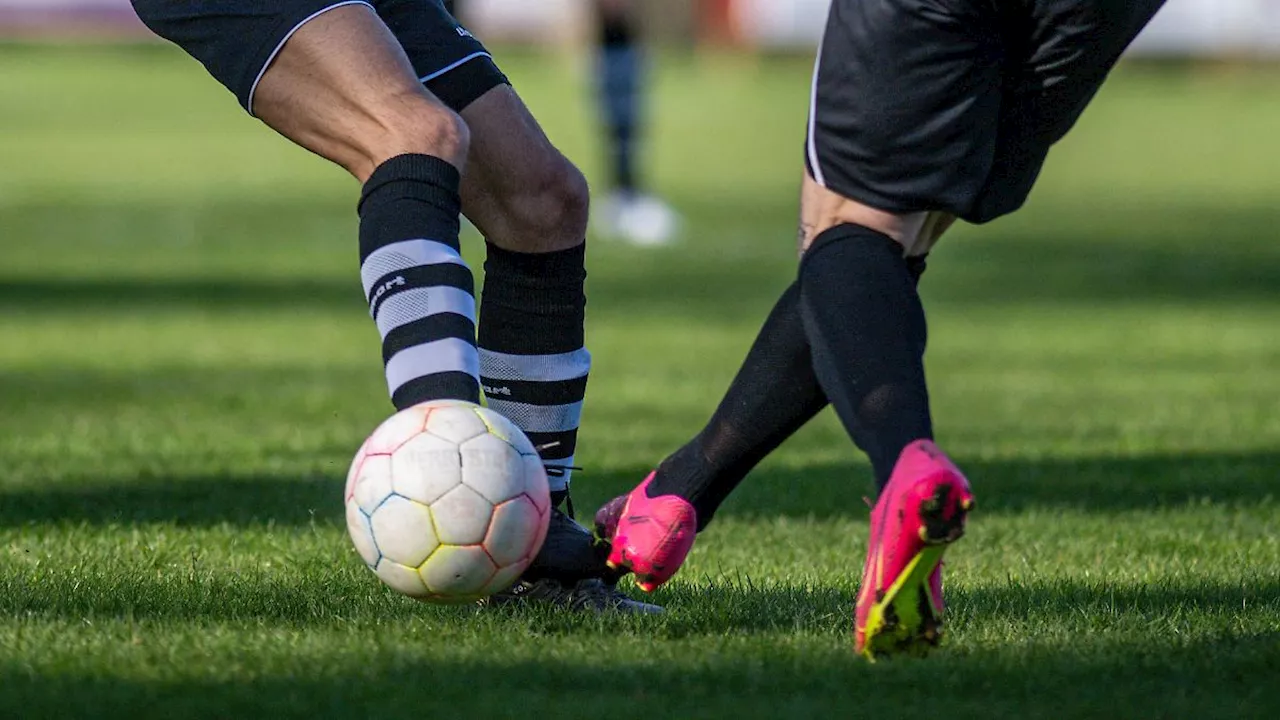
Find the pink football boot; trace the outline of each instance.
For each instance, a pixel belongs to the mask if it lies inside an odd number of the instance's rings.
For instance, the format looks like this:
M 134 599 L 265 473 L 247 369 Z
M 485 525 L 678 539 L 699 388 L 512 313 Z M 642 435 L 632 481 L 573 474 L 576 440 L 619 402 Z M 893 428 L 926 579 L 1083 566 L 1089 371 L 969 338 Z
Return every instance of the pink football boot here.
M 904 449 L 887 484 L 872 511 L 870 527 L 870 542 L 855 613 L 855 650 L 873 661 L 877 656 L 897 652 L 922 654 L 940 641 L 943 611 L 941 560 L 948 545 L 963 536 L 968 511 L 973 507 L 974 497 L 967 480 L 941 450 L 928 440 L 917 440 Z
M 651 499 L 645 491 L 655 476 L 652 472 L 640 485 L 628 494 L 614 499 L 599 510 L 595 518 L 597 534 L 612 545 L 606 564 L 616 570 L 627 569 L 635 574 L 637 585 L 646 592 L 651 592 L 671 578 L 685 560 L 693 545 L 697 530 L 696 511 L 690 503 L 677 496 L 667 494 Z

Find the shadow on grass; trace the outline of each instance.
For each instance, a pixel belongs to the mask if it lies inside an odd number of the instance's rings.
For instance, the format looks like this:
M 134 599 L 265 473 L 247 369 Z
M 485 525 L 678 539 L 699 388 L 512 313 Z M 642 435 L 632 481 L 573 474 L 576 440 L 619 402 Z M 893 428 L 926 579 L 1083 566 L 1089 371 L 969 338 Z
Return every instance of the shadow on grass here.
M 718 643 L 690 647 L 677 661 L 653 661 L 642 654 L 616 658 L 558 653 L 539 659 L 506 659 L 501 651 L 459 658 L 427 650 L 345 655 L 319 662 L 301 659 L 261 674 L 246 670 L 238 659 L 231 680 L 216 666 L 205 677 L 190 668 L 174 673 L 165 661 L 157 662 L 164 675 L 190 679 L 144 680 L 101 671 L 34 671 L 18 664 L 0 665 L 0 715 L 11 717 L 275 717 L 496 718 L 629 716 L 699 718 L 934 717 L 944 708 L 946 718 L 1017 718 L 1176 717 L 1265 718 L 1280 712 L 1280 695 L 1274 691 L 1278 634 L 1222 634 L 1181 642 L 1170 639 L 1070 648 L 1047 642 L 946 652 L 925 660 L 891 660 L 871 666 L 836 644 L 765 642 L 744 647 Z M 125 658 L 146 651 L 122 649 Z
M 1275 502 L 1275 468 L 1280 466 L 1280 451 L 1121 458 L 960 461 L 978 491 L 984 515 L 1040 509 L 1065 509 L 1109 513 L 1201 503 L 1234 506 Z M 70 487 L 65 479 L 46 488 L 0 489 L 0 528 L 56 523 L 75 525 L 170 523 L 187 526 L 233 525 L 303 525 L 315 522 L 340 523 L 342 467 L 333 476 L 297 477 L 281 475 L 86 479 L 86 485 Z M 866 511 L 861 499 L 870 490 L 865 466 L 816 466 L 797 471 L 766 468 L 754 473 L 716 516 L 755 519 L 786 517 L 825 519 L 864 518 Z M 644 471 L 638 469 L 580 476 L 584 510 L 613 494 L 628 490 Z
M 1184 620 L 1188 615 L 1239 612 L 1245 607 L 1255 613 L 1272 615 L 1280 612 L 1280 577 L 1246 579 L 1232 585 L 1210 580 L 1196 584 L 1168 583 L 1140 586 L 1071 579 L 1012 581 L 1005 585 L 948 589 L 948 627 L 952 632 L 995 626 L 1003 628 L 1042 624 L 1057 627 L 1074 624 L 1088 625 L 1090 632 L 1106 631 L 1112 627 L 1155 627 L 1167 620 Z M 654 599 L 668 608 L 669 615 L 652 634 L 669 639 L 737 633 L 809 632 L 850 633 L 856 587 L 840 588 L 825 586 L 800 587 L 777 584 L 755 584 L 743 579 L 702 579 L 655 594 Z M 1272 623 L 1271 628 L 1280 631 L 1280 624 Z
M 0 617 L 80 620 L 211 621 L 218 623 L 272 623 L 307 626 L 415 620 L 519 626 L 522 634 L 565 635 L 593 629 L 612 634 L 638 633 L 660 639 L 762 633 L 849 633 L 856 580 L 851 574 L 846 588 L 830 584 L 755 582 L 748 577 L 688 577 L 653 594 L 652 598 L 669 611 L 660 617 L 570 615 L 536 606 L 480 610 L 473 606 L 438 607 L 409 601 L 376 584 L 354 555 L 336 555 L 318 564 L 308 564 L 306 577 L 287 571 L 253 568 L 214 572 L 202 568 L 199 556 L 154 566 L 141 549 L 136 566 L 106 570 L 35 568 L 25 576 L 0 577 Z M 949 627 L 962 633 L 971 628 L 1046 623 L 1055 626 L 1085 624 L 1090 632 L 1106 632 L 1108 625 L 1143 629 L 1184 621 L 1195 615 L 1254 613 L 1280 617 L 1280 577 L 1251 577 L 1234 582 L 1180 580 L 1141 584 L 1062 578 L 1011 580 L 1004 584 L 952 588 L 947 592 Z
M 1177 506 L 1200 502 L 1225 505 L 1256 504 L 1275 500 L 1280 490 L 1275 478 L 1275 468 L 1280 467 L 1280 452 L 1257 452 L 1113 457 L 988 460 L 957 458 L 957 462 L 973 483 L 983 515 L 1039 509 L 1075 509 L 1083 511 L 1112 512 Z M 767 468 L 754 473 L 716 516 L 757 517 L 788 516 L 824 518 L 866 516 L 862 496 L 874 494 L 869 471 L 865 466 L 824 465 L 795 471 Z M 631 474 L 615 484 L 624 489 L 640 475 Z
M 1101 209 L 1078 204 L 1042 204 L 1036 224 L 1014 221 L 965 231 L 939 248 L 924 289 L 938 303 L 962 303 L 1241 302 L 1274 304 L 1279 301 L 1280 252 L 1270 241 L 1276 215 L 1271 207 L 1235 208 L 1155 200 L 1135 200 Z M 591 263 L 592 312 L 602 317 L 665 314 L 716 320 L 761 318 L 795 272 L 790 244 L 791 202 L 727 196 L 713 201 L 691 199 L 696 230 L 712 234 L 712 241 L 671 252 L 641 253 L 603 246 Z M 11 313 L 88 308 L 198 308 L 203 309 L 298 308 L 357 310 L 362 306 L 353 265 L 350 277 L 273 279 L 268 277 L 89 279 L 65 278 L 45 273 L 0 275 L 0 310 Z M 270 237 L 314 224 L 316 214 L 347 219 L 350 210 L 325 203 L 281 203 L 277 204 L 216 202 L 195 207 L 48 206 L 9 210 L 12 225 L 24 232 L 62 237 L 86 227 L 120 228 L 121 237 L 107 236 L 102 247 L 89 243 L 83 251 L 144 252 L 153 247 L 178 256 L 170 238 L 175 224 L 207 245 L 210 237 Z M 744 202 L 779 222 L 775 253 L 759 222 L 743 220 Z M 339 257 L 331 227 L 323 251 Z M 216 244 L 199 251 L 217 253 Z
M 151 568 L 142 552 L 137 567 L 95 571 L 88 567 L 65 573 L 52 569 L 34 569 L 31 577 L 0 577 L 0 617 L 60 619 L 78 621 L 269 623 L 320 628 L 354 623 L 435 622 L 552 637 L 593 631 L 666 640 L 787 633 L 839 635 L 850 634 L 855 587 L 752 581 L 746 577 L 688 578 L 651 596 L 669 611 L 661 616 L 601 616 L 560 612 L 541 606 L 480 609 L 473 606 L 435 607 L 409 601 L 376 584 L 355 557 L 336 556 L 325 563 L 309 565 L 307 576 L 253 568 L 215 574 L 201 569 L 198 557 L 189 566 Z M 1254 576 L 1236 582 L 1179 580 L 1139 585 L 1096 580 L 1057 578 L 1010 581 L 1002 585 L 953 588 L 948 593 L 949 629 L 962 634 L 971 629 L 1031 627 L 1038 624 L 1084 632 L 1141 631 L 1172 625 L 1218 623 L 1223 614 L 1236 616 L 1228 624 L 1244 626 L 1260 615 L 1274 619 L 1280 612 L 1280 578 Z

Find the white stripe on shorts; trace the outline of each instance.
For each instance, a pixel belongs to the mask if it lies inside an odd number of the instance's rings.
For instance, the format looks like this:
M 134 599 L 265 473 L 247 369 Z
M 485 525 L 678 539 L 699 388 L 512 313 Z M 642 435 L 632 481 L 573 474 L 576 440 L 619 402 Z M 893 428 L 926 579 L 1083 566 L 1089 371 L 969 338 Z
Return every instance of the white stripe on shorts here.
M 819 160 L 816 145 L 816 123 L 818 82 L 822 49 L 822 42 L 820 41 L 815 59 L 811 88 L 811 95 L 806 147 L 810 166 L 814 180 L 820 185 L 825 187 L 826 183 Z
M 493 59 L 489 52 L 478 51 L 464 57 L 438 70 L 420 78 L 418 81 L 424 84 L 449 72 L 474 59 L 483 57 Z
M 251 87 L 247 101 L 247 109 L 250 115 L 254 115 L 253 108 L 253 103 L 257 88 L 266 72 L 270 67 L 289 39 L 307 23 L 324 14 L 336 8 L 348 5 L 365 5 L 376 13 L 376 9 L 367 0 L 343 0 L 320 10 L 307 17 L 292 28 L 280 41 L 260 70 Z

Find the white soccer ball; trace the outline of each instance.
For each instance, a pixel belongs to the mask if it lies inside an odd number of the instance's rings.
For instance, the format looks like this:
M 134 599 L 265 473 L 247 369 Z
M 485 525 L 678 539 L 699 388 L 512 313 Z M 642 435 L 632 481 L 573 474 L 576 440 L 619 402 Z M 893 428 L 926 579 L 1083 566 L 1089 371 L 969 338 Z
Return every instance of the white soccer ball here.
M 479 599 L 512 586 L 540 549 L 547 533 L 551 503 L 547 475 L 537 452 L 522 431 L 500 414 L 465 401 L 437 401 L 412 407 L 395 414 L 376 429 L 356 455 L 349 472 L 344 495 L 348 530 L 362 561 L 389 587 L 412 598 L 435 603 L 460 603 Z

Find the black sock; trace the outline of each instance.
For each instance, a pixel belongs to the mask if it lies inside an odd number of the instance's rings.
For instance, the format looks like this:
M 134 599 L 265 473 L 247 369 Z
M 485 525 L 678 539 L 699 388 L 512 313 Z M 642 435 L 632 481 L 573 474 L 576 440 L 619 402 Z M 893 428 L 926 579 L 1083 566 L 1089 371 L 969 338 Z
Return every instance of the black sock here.
M 857 225 L 844 224 L 821 233 L 806 253 L 800 267 L 801 304 L 805 330 L 811 347 L 816 375 L 846 429 L 871 460 L 878 486 L 884 487 L 902 450 L 912 441 L 933 436 L 923 361 L 927 335 L 924 311 L 915 286 L 916 275 L 902 255 L 902 247 L 885 235 Z
M 662 462 L 648 490 L 650 495 L 676 494 L 690 501 L 697 509 L 699 530 L 705 527 L 721 504 L 754 466 L 828 404 L 815 375 L 801 317 L 799 287 L 793 283 L 784 293 L 765 322 L 741 368 L 709 423 L 693 440 Z
M 553 494 L 567 491 L 591 359 L 584 346 L 585 296 L 585 244 L 561 251 L 533 254 L 508 251 L 489 243 L 485 271 L 485 286 L 482 294 L 479 339 L 482 383 L 490 407 L 517 424 L 537 447 L 547 465 Z
M 459 172 L 441 158 L 406 153 L 380 164 L 365 184 L 359 208 L 361 273 L 371 315 L 379 327 L 389 390 L 397 410 L 435 399 L 479 400 L 478 357 L 475 346 L 475 305 L 472 273 L 459 255 Z

